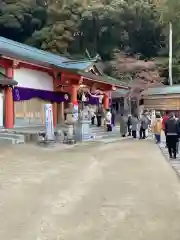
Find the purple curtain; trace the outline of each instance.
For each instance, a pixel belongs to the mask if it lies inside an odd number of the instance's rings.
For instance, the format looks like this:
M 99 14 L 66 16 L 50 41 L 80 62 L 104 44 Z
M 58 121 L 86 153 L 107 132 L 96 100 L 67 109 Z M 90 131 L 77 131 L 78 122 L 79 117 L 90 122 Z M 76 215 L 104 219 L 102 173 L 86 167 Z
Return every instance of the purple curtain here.
M 97 97 L 93 97 L 89 95 L 90 96 L 86 96 L 87 98 L 87 99 L 86 103 L 89 104 L 94 105 L 98 105 L 99 103 L 99 98 Z
M 99 102 L 99 98 L 97 97 L 93 97 L 89 95 L 85 97 L 87 97 L 87 99 L 86 103 L 88 104 L 95 105 L 99 105 L 100 103 Z M 109 99 L 109 105 L 113 104 L 112 103 L 112 99 Z M 102 99 L 102 104 L 104 102 Z
M 38 98 L 43 100 L 46 101 L 48 101 L 46 100 L 59 103 L 62 102 L 69 102 L 70 98 L 69 94 L 60 92 L 55 92 L 43 90 L 39 90 L 35 89 L 25 88 L 15 87 L 13 90 L 13 97 L 14 101 L 20 101 L 29 100 L 33 98 Z

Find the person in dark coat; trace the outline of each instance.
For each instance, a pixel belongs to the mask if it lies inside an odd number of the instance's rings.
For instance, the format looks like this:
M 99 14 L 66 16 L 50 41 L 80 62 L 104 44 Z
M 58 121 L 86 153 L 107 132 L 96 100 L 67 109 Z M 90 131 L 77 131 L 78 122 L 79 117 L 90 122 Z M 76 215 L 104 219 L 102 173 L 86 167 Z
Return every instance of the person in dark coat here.
M 132 122 L 132 116 L 130 115 L 129 114 L 127 122 L 128 132 L 128 136 L 131 136 L 131 132 Z
M 114 127 L 115 125 L 115 110 L 112 106 L 111 110 L 112 118 L 111 122 Z
M 168 114 L 168 112 L 166 110 L 164 117 L 163 115 L 162 123 L 162 127 L 165 135 L 165 125 L 165 124 L 169 117 Z M 166 149 L 167 147 L 167 141 L 166 143 Z M 165 136 L 165 137 L 166 137 L 167 136 Z
M 169 155 L 170 158 L 172 158 L 172 157 L 176 159 L 177 151 L 177 144 L 179 139 L 180 133 L 180 129 L 179 124 L 175 117 L 174 113 L 170 113 L 169 116 L 168 120 L 165 123 L 165 131 L 166 139 Z
M 121 113 L 120 122 L 120 132 L 122 137 L 125 137 L 127 132 L 127 117 L 122 114 Z
M 148 129 L 149 123 L 149 119 L 147 118 L 147 114 L 144 113 L 140 120 L 140 129 L 139 133 L 140 139 L 145 139 L 146 137 L 146 130 Z
M 96 113 L 97 123 L 97 127 L 101 127 L 102 123 L 102 108 L 100 107 L 99 106 Z

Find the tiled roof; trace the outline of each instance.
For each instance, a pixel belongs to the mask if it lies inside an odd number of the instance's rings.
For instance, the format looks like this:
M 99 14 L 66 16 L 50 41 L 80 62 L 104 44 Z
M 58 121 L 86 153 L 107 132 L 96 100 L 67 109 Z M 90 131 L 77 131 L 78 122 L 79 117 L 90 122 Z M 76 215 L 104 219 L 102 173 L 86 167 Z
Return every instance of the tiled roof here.
M 10 40 L 6 38 L 0 37 L 0 54 L 9 57 L 35 64 L 45 66 L 54 66 L 60 68 L 70 69 L 85 70 L 91 67 L 94 63 L 94 62 L 90 60 L 84 61 L 86 60 L 80 61 L 70 60 L 70 59 L 51 53 L 23 44 Z
M 103 76 L 107 79 L 108 82 L 110 82 L 115 85 L 120 85 L 124 87 L 124 88 L 128 88 L 128 83 L 124 82 L 119 79 L 113 78 L 115 77 L 111 77 L 109 76 L 104 74 Z
M 107 84 L 114 85 L 117 87 L 125 88 L 128 87 L 123 84 L 120 80 L 104 75 L 101 76 L 93 74 L 90 72 L 85 72 L 85 71 L 90 69 L 94 64 L 95 66 L 95 59 L 89 60 L 74 60 L 51 53 L 23 44 L 14 41 L 1 37 L 0 38 L 0 55 L 2 55 L 19 60 L 28 62 L 34 64 L 40 65 L 41 66 L 52 67 L 52 66 L 63 69 L 68 69 L 72 72 L 74 72 L 90 79 L 102 82 Z
M 78 72 L 81 76 L 94 80 L 105 83 L 107 84 L 117 86 L 115 87 L 128 88 L 122 84 L 120 80 L 113 78 L 106 76 L 108 75 L 103 75 L 101 76 L 93 74 L 90 72 L 84 72 L 80 71 L 82 72 Z
M 180 94 L 180 85 L 175 85 L 171 86 L 165 86 L 159 87 L 149 88 L 149 89 L 144 91 L 144 92 L 141 94 L 145 96 L 146 95 L 160 95 L 175 94 Z
M 116 98 L 125 97 L 127 95 L 128 91 L 128 89 L 118 89 L 114 91 L 113 91 L 111 96 L 113 97 L 111 98 Z

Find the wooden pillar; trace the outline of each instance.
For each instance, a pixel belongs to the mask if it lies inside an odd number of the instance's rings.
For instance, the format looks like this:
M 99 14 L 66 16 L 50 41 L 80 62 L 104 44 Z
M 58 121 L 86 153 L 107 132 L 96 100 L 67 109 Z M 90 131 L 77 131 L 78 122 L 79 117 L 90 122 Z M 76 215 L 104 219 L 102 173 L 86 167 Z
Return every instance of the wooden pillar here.
M 73 85 L 71 89 L 71 103 L 76 104 L 77 104 L 78 100 L 77 102 L 77 94 L 78 86 L 74 85 Z
M 105 93 L 104 96 L 104 108 L 107 109 L 109 108 L 109 97 L 107 93 Z
M 60 123 L 64 122 L 64 102 L 62 102 L 59 104 L 58 111 L 58 121 L 59 119 L 58 123 Z
M 5 90 L 5 127 L 8 128 L 13 128 L 14 126 L 14 105 L 12 89 L 11 87 L 7 87 Z M 13 78 L 14 74 L 14 70 L 13 67 L 11 67 L 6 69 L 6 76 L 10 78 Z
M 53 105 L 53 123 L 55 129 L 57 125 L 57 103 L 54 102 Z

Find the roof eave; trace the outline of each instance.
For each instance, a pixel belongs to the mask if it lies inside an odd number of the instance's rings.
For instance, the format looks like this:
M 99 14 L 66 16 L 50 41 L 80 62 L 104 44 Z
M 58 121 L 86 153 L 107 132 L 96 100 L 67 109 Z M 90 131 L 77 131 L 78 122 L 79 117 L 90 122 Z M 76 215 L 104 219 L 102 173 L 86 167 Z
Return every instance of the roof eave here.
M 13 79 L 6 76 L 5 74 L 1 73 L 0 74 L 0 85 L 9 86 L 14 86 L 18 84 L 18 82 Z
M 50 65 L 54 65 L 58 68 L 62 68 L 66 69 L 66 65 L 62 62 L 67 62 L 71 63 L 71 60 L 66 57 L 61 56 L 51 53 L 35 48 L 33 48 L 27 45 L 23 44 L 4 38 L 0 37 L 0 55 L 18 60 L 27 62 L 30 64 L 36 64 L 34 65 L 49 67 Z M 83 63 L 85 64 L 80 67 L 76 69 L 80 70 L 85 70 L 91 67 L 94 63 L 94 61 L 90 60 L 89 59 L 89 64 L 87 67 L 88 61 L 80 61 L 83 65 Z M 79 61 L 78 60 L 74 60 L 75 63 L 78 63 Z M 62 66 L 59 65 L 63 64 L 62 65 Z M 57 61 L 57 66 L 56 64 Z

